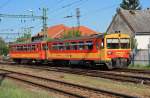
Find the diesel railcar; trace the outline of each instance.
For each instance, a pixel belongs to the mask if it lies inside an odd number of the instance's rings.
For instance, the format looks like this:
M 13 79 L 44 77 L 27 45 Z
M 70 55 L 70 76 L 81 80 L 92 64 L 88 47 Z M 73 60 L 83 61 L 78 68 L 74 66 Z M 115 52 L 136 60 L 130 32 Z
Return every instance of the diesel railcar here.
M 130 64 L 131 60 L 131 48 L 130 36 L 126 34 L 119 33 L 116 33 L 112 34 L 107 34 L 95 35 L 87 37 L 80 37 L 65 39 L 58 39 L 46 42 L 40 42 L 24 44 L 16 44 L 10 45 L 10 56 L 15 62 L 19 63 L 23 60 L 30 61 L 30 62 L 35 61 L 41 62 L 46 61 L 56 63 L 67 64 L 65 65 L 72 64 L 87 64 L 95 66 L 93 65 L 105 66 L 110 69 L 115 68 L 122 68 L 126 67 Z

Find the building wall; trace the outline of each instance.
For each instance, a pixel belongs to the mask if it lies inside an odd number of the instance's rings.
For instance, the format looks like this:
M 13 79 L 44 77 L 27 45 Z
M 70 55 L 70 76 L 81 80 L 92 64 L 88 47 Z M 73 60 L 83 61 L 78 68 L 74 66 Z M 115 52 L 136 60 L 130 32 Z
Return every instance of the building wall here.
M 107 31 L 107 33 L 114 33 L 116 31 L 120 31 L 122 33 L 126 33 L 131 35 L 132 33 L 131 29 L 130 29 L 126 23 L 122 18 L 122 16 L 121 18 L 119 14 L 116 15 L 116 17 L 115 15 L 111 25 L 110 26 Z
M 135 37 L 137 41 L 138 44 L 137 49 L 148 49 L 148 45 L 150 41 L 150 35 L 135 35 Z

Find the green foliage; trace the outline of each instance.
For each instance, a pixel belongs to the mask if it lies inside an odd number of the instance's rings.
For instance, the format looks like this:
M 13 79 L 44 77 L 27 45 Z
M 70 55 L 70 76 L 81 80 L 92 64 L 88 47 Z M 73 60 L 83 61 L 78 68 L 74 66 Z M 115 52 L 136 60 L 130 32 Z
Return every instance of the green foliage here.
M 28 89 L 25 89 L 21 87 L 16 84 L 14 84 L 16 83 L 10 80 L 6 80 L 6 79 L 2 81 L 2 85 L 0 85 L 0 98 L 53 98 L 49 96 L 48 93 L 44 92 L 45 91 L 36 92 L 31 90 L 30 92 Z
M 102 33 L 105 35 L 103 36 L 107 35 L 107 32 Z
M 142 8 L 140 4 L 140 1 L 138 0 L 123 0 L 121 4 L 120 5 L 121 8 L 128 10 L 141 10 Z
M 133 37 L 131 39 L 131 49 L 137 49 L 138 44 L 136 39 Z
M 136 64 L 134 65 L 130 64 L 128 68 L 135 69 L 150 69 L 150 66 L 148 65 Z
M 0 55 L 7 55 L 8 53 L 8 47 L 4 40 L 1 38 L 0 39 Z
M 46 41 L 53 41 L 55 39 L 49 38 L 47 38 Z
M 24 33 L 24 35 L 19 38 L 17 38 L 16 42 L 25 42 L 29 39 L 31 38 L 31 34 L 29 33 Z
M 80 37 L 81 36 L 81 32 L 77 30 L 75 31 L 76 30 L 71 30 L 67 32 L 64 32 L 62 39 L 63 37 L 64 39 L 67 38 Z

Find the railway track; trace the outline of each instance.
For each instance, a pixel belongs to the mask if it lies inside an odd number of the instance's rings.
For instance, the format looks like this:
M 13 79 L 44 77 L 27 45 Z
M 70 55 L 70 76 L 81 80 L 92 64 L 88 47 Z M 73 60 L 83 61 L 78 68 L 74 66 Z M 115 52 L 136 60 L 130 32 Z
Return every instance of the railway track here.
M 117 98 L 115 97 L 120 98 L 137 98 L 136 96 L 132 96 L 123 94 L 110 91 L 103 90 L 90 87 L 87 87 L 82 85 L 74 84 L 66 82 L 55 80 L 47 78 L 37 76 L 33 75 L 20 72 L 17 72 L 4 69 L 0 69 L 1 72 L 5 72 L 6 77 L 7 77 L 17 80 L 24 82 L 26 82 L 30 84 L 35 85 L 39 87 L 53 91 L 58 92 L 70 98 L 97 98 L 106 97 Z
M 150 77 L 141 76 L 129 75 L 122 74 L 109 72 L 102 71 L 92 70 L 75 69 L 69 69 L 55 68 L 50 68 L 52 69 L 47 69 L 45 70 L 51 71 L 62 72 L 66 73 L 70 73 L 74 74 L 83 75 L 95 77 L 105 78 L 108 79 L 115 80 L 123 82 L 127 82 L 143 84 L 150 86 Z
M 117 72 L 117 73 L 113 71 L 114 72 L 110 71 L 106 71 L 92 70 L 84 69 L 72 68 L 74 69 L 68 68 L 55 67 L 43 66 L 44 67 L 38 66 L 25 66 L 23 67 L 27 67 L 31 68 L 44 70 L 51 71 L 59 72 L 75 74 L 88 76 L 97 77 L 109 79 L 123 82 L 129 82 L 139 84 L 144 84 L 150 86 L 150 77 L 143 76 L 139 76 L 132 74 L 134 75 L 131 75 L 121 74 Z
M 150 70 L 146 70 L 138 69 L 117 69 L 114 71 L 121 72 L 126 72 L 133 73 L 142 74 L 146 74 L 150 75 Z
M 144 84 L 150 86 L 150 76 L 148 73 L 150 71 L 146 70 L 146 73 L 144 73 L 144 70 L 124 69 L 120 69 L 120 70 L 118 69 L 114 71 L 106 71 L 94 70 L 84 69 L 74 68 L 64 67 L 66 68 L 58 67 L 43 66 L 41 67 L 42 66 L 37 66 L 33 65 L 31 66 L 23 65 L 23 67 L 27 67 L 31 68 L 44 70 L 51 71 L 59 72 L 68 73 L 82 75 L 90 76 L 95 77 L 105 78 L 108 79 L 115 80 L 123 82 L 129 82 L 139 84 Z M 143 76 L 135 75 L 134 72 L 140 74 L 142 73 L 143 74 L 148 74 L 149 76 L 149 77 L 147 76 Z M 130 75 L 118 73 L 120 72 L 129 72 L 134 74 L 131 75 L 130 73 Z M 19 65 L 14 65 L 17 66 L 21 66 Z M 138 72 L 139 70 L 139 73 Z

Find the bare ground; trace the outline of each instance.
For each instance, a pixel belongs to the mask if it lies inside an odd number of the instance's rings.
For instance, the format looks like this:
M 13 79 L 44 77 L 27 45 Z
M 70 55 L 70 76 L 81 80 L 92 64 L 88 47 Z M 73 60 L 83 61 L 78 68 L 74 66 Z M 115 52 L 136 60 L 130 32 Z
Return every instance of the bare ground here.
M 13 66 L 12 64 L 12 66 L 8 66 L 4 65 L 5 66 L 0 65 L 0 68 L 8 69 L 10 70 L 28 73 L 31 74 L 40 76 L 58 80 L 65 81 L 69 82 L 83 85 L 93 87 L 102 89 L 111 91 L 123 93 L 137 96 L 145 98 L 149 98 L 150 96 L 150 87 L 148 86 L 147 86 L 140 84 L 125 83 L 119 82 L 114 81 L 106 79 L 93 77 L 77 75 L 63 73 L 59 72 L 47 71 L 36 69 L 26 68 Z

